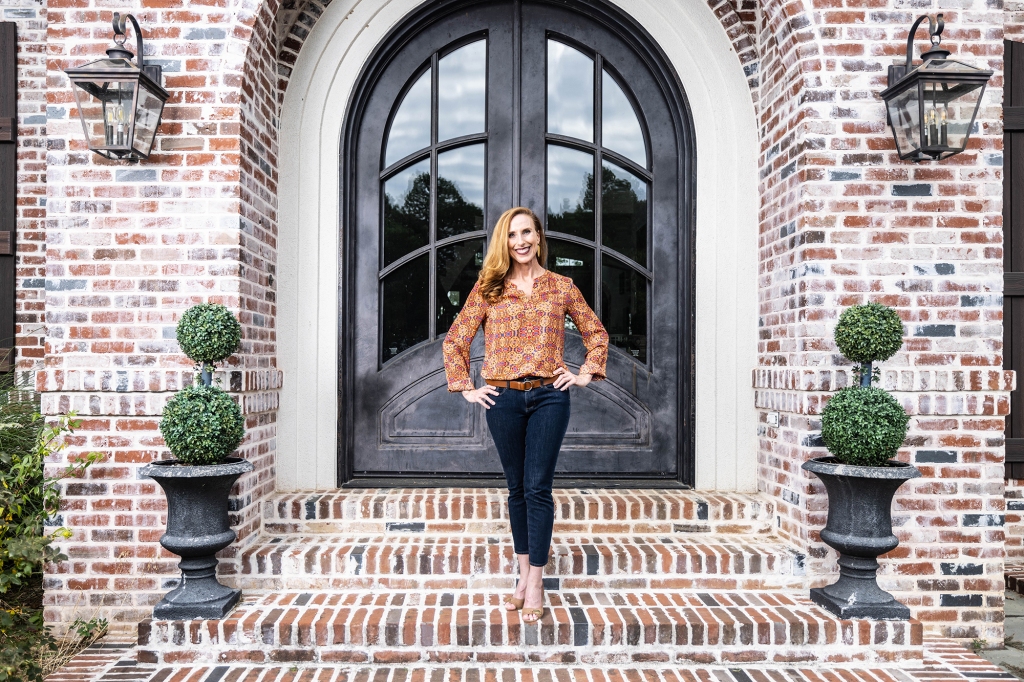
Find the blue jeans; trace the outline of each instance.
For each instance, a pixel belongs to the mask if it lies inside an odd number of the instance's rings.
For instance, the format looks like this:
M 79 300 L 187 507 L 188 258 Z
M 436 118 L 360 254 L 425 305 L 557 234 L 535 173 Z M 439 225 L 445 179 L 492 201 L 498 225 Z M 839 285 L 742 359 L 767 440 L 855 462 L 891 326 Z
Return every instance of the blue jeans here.
M 570 399 L 568 390 L 562 391 L 549 385 L 526 391 L 498 387 L 499 394 L 493 398 L 495 402 L 486 413 L 487 423 L 502 463 L 509 491 L 508 506 L 515 554 L 528 554 L 531 566 L 545 566 L 548 560 L 554 517 L 552 486 L 558 454 L 570 418 Z

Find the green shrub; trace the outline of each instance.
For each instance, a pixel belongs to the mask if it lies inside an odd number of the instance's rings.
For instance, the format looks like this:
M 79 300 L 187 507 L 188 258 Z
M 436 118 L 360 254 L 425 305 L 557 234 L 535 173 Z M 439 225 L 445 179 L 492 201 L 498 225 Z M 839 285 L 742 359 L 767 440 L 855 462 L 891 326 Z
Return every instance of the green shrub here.
M 219 464 L 236 449 L 244 436 L 244 420 L 239 407 L 226 392 L 217 387 L 198 384 L 186 387 L 171 398 L 164 409 L 160 430 L 167 445 L 176 459 L 188 465 L 206 465 Z
M 218 304 L 199 304 L 188 309 L 182 316 L 176 328 L 177 340 L 183 352 L 191 359 L 200 364 L 216 363 L 227 358 L 238 349 L 241 336 L 241 330 L 238 320 L 225 306 Z
M 43 625 L 42 586 L 43 567 L 46 562 L 67 560 L 53 544 L 54 539 L 70 537 L 69 529 L 59 528 L 48 535 L 45 530 L 48 519 L 54 519 L 59 505 L 60 480 L 80 476 L 85 469 L 100 458 L 98 452 L 79 458 L 56 477 L 47 477 L 44 473 L 45 462 L 63 449 L 63 437 L 78 426 L 72 416 L 63 417 L 49 425 L 39 416 L 38 396 L 26 388 L 13 385 L 10 375 L 0 375 L 0 680 L 42 680 L 46 671 L 42 661 L 58 649 L 58 644 Z
M 886 360 L 893 356 L 903 345 L 903 329 L 901 320 L 894 309 L 876 303 L 848 307 L 842 314 L 836 327 L 834 337 L 837 345 L 845 357 L 854 362 L 867 363 Z
M 884 390 L 873 387 L 848 387 L 837 392 L 829 401 L 822 414 L 822 437 L 829 451 L 844 464 L 863 466 L 883 466 L 896 455 L 906 436 L 909 418 L 897 401 Z

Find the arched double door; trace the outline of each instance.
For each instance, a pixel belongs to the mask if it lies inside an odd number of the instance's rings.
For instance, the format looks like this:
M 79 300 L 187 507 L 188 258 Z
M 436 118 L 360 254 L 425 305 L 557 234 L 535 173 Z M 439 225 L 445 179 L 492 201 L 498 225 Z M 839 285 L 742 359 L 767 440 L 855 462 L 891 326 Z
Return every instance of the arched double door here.
M 492 226 L 502 212 L 513 205 L 527 205 L 540 215 L 549 233 L 549 269 L 571 277 L 603 321 L 612 339 L 606 380 L 572 392 L 572 417 L 559 462 L 559 476 L 608 480 L 647 479 L 692 483 L 692 268 L 691 141 L 682 93 L 647 37 L 626 20 L 593 3 L 503 2 L 429 3 L 384 43 L 363 76 L 346 136 L 343 286 L 341 478 L 485 478 L 500 475 L 500 466 L 486 427 L 483 410 L 447 392 L 439 345 L 475 282 Z M 582 341 L 567 319 L 567 364 L 577 370 L 585 355 Z M 472 348 L 474 372 L 478 372 L 483 353 L 482 332 Z

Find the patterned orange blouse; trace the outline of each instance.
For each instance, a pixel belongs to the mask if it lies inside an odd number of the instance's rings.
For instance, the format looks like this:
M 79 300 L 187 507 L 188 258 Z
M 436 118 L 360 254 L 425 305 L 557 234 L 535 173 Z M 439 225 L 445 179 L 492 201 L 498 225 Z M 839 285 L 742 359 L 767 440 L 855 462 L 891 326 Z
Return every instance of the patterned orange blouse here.
M 564 367 L 564 349 L 565 317 L 567 313 L 582 335 L 588 354 L 579 372 L 591 374 L 596 381 L 605 377 L 609 337 L 602 324 L 571 279 L 547 270 L 535 279 L 533 294 L 528 297 L 513 284 L 506 284 L 504 293 L 496 304 L 489 304 L 479 291 L 479 283 L 474 287 L 448 332 L 442 347 L 449 392 L 459 392 L 475 388 L 470 375 L 470 346 L 480 325 L 484 323 L 485 343 L 485 356 L 481 374 L 485 379 L 512 380 L 527 376 L 552 377 L 556 368 Z

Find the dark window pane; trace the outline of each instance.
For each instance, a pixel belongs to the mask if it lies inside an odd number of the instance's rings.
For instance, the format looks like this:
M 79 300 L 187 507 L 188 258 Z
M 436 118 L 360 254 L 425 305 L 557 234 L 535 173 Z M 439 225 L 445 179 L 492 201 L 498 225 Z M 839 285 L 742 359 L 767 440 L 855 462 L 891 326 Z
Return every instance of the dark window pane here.
M 548 239 L 548 267 L 555 273 L 569 277 L 580 290 L 589 306 L 594 309 L 594 272 L 595 262 L 594 249 L 566 241 L 555 239 Z
M 547 40 L 547 132 L 578 138 L 593 143 L 594 93 L 594 64 L 591 58 L 577 50 L 557 41 Z
M 616 81 L 606 70 L 603 74 L 602 89 L 602 145 L 624 156 L 646 168 L 647 158 L 643 135 L 639 120 L 632 105 Z
M 428 68 L 406 93 L 389 129 L 385 158 L 385 165 L 387 166 L 430 144 L 431 104 L 431 72 Z
M 484 182 L 485 164 L 484 144 L 478 144 L 459 148 L 440 154 L 438 158 L 438 174 L 437 238 L 442 239 L 471 231 L 483 229 Z
M 385 277 L 383 284 L 382 317 L 383 321 L 382 342 L 382 357 L 385 362 L 394 357 L 406 349 L 428 338 L 429 308 L 429 255 L 425 254 L 400 267 Z
M 438 104 L 438 140 L 442 141 L 467 134 L 485 132 L 486 54 L 486 41 L 480 40 L 458 49 L 439 61 Z
M 605 254 L 602 265 L 602 320 L 610 336 L 610 344 L 619 347 L 641 362 L 647 363 L 647 281 L 645 277 L 631 268 L 610 257 Z
M 385 266 L 412 251 L 427 244 L 429 239 L 430 191 L 430 167 L 429 160 L 424 160 L 400 172 L 384 183 L 384 215 L 383 248 Z
M 436 296 L 437 305 L 436 332 L 438 336 L 445 334 L 464 304 L 477 279 L 478 273 L 483 263 L 484 247 L 484 239 L 473 239 L 437 249 L 437 282 L 438 290 Z
M 602 238 L 603 244 L 618 251 L 643 266 L 647 265 L 647 183 L 626 170 L 604 161 L 602 180 Z
M 547 149 L 547 230 L 558 231 L 588 239 L 594 239 L 594 166 L 592 154 L 550 144 Z

